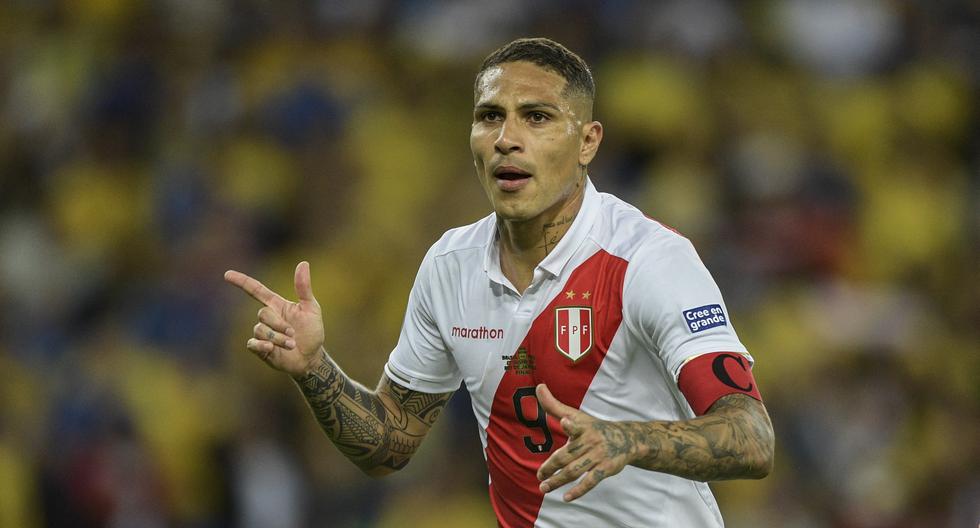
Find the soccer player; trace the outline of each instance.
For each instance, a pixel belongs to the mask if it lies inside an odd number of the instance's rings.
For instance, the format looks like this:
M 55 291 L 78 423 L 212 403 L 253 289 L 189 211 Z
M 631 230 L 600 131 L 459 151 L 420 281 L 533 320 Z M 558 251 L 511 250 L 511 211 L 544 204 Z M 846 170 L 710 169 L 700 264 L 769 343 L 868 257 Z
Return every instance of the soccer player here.
M 263 304 L 247 348 L 272 367 L 293 376 L 328 438 L 368 475 L 384 475 L 405 467 L 461 381 L 470 393 L 490 474 L 490 500 L 502 527 L 716 527 L 724 524 L 706 480 L 766 477 L 772 465 L 773 431 L 751 371 L 753 359 L 737 337 L 718 289 L 689 241 L 614 196 L 596 191 L 586 171 L 603 138 L 603 126 L 592 117 L 595 88 L 589 68 L 576 54 L 548 39 L 519 39 L 488 55 L 476 76 L 470 144 L 477 174 L 494 212 L 474 224 L 450 230 L 425 255 L 411 291 L 401 333 L 376 389 L 370 390 L 348 378 L 325 352 L 321 309 L 313 295 L 308 262 L 300 262 L 295 271 L 296 302 L 289 301 L 247 275 L 229 270 L 224 277 Z

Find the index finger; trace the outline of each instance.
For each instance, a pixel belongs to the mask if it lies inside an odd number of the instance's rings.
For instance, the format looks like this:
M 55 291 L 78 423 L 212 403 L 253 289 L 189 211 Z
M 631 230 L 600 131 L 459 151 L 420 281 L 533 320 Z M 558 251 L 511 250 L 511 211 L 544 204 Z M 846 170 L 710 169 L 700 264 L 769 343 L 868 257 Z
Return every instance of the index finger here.
M 225 271 L 224 279 L 228 282 L 238 287 L 255 299 L 267 306 L 278 309 L 282 307 L 287 301 L 257 280 L 243 273 L 233 270 Z

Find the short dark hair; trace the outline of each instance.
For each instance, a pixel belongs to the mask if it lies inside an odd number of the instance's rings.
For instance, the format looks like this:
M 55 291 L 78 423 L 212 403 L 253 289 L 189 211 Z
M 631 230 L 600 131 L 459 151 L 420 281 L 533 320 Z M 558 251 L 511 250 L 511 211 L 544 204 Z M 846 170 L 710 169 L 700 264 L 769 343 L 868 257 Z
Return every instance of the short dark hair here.
M 485 71 L 492 67 L 503 63 L 523 61 L 530 62 L 558 74 L 566 80 L 565 92 L 575 92 L 587 96 L 590 102 L 594 101 L 595 95 L 595 84 L 591 71 L 583 59 L 559 43 L 547 38 L 520 38 L 509 43 L 493 52 L 485 58 L 475 79 L 474 86 L 475 93 L 480 79 Z

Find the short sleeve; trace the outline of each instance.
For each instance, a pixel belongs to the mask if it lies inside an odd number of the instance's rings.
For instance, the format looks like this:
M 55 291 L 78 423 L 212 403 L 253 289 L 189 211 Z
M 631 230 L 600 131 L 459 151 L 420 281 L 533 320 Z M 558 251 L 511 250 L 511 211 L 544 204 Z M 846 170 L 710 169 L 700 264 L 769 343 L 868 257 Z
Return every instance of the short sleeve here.
M 715 352 L 732 352 L 744 354 L 751 364 L 753 360 L 737 337 L 719 289 L 690 242 L 681 236 L 672 234 L 667 240 L 648 244 L 638 250 L 628 265 L 624 287 L 624 317 L 631 328 L 663 362 L 676 381 L 680 370 L 685 362 L 700 355 Z
M 388 377 L 399 384 L 420 392 L 431 393 L 452 392 L 459 388 L 462 378 L 458 368 L 440 333 L 435 316 L 434 305 L 438 297 L 433 290 L 438 286 L 434 279 L 436 275 L 434 252 L 431 248 L 421 265 L 409 297 L 405 316 L 397 345 L 391 353 L 384 370 Z

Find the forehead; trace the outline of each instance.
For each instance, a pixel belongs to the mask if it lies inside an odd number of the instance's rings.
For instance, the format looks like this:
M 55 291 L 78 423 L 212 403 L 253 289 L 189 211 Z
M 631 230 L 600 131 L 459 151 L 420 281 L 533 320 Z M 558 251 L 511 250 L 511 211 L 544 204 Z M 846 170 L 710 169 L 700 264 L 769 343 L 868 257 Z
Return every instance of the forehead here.
M 567 82 L 561 75 L 530 62 L 521 61 L 499 64 L 485 70 L 479 79 L 474 96 L 476 105 L 502 102 L 503 99 L 543 99 L 547 102 L 557 102 L 565 98 L 563 92 Z

